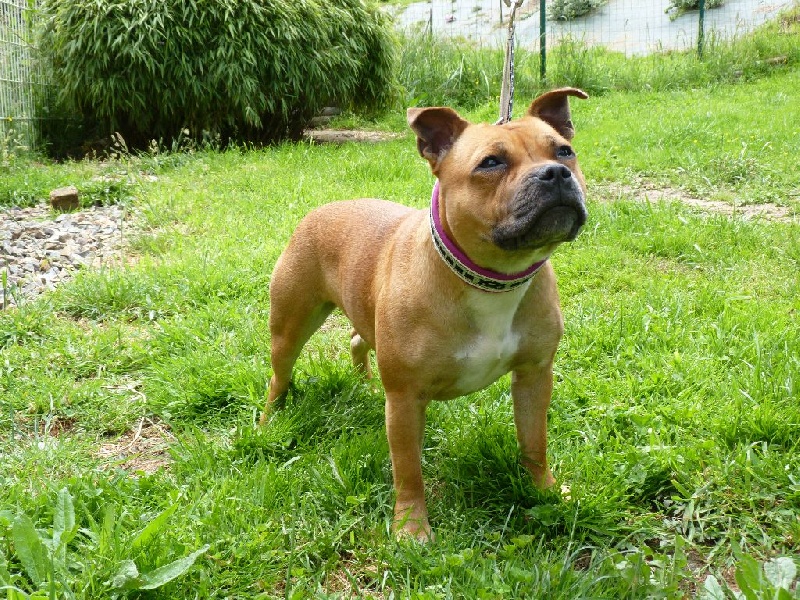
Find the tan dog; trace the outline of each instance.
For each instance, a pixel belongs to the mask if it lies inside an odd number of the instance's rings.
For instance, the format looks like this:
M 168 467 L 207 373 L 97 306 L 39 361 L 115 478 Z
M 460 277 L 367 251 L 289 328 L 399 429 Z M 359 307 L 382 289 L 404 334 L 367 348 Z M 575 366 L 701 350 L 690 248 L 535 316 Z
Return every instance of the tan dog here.
M 353 362 L 370 377 L 368 351 L 374 348 L 386 398 L 386 423 L 396 494 L 394 530 L 423 540 L 431 537 L 420 467 L 426 407 L 431 400 L 446 400 L 479 390 L 511 371 L 515 423 L 523 460 L 537 486 L 548 487 L 555 482 L 546 460 L 546 419 L 553 386 L 553 360 L 563 329 L 555 276 L 547 259 L 560 243 L 573 240 L 586 220 L 585 184 L 570 143 L 574 133 L 567 97 L 588 97 L 580 89 L 566 88 L 545 93 L 532 103 L 525 117 L 502 125 L 470 124 L 449 108 L 409 108 L 408 123 L 417 135 L 417 147 L 438 179 L 431 212 L 373 199 L 331 203 L 314 210 L 301 221 L 276 265 L 270 284 L 271 308 L 270 321 L 273 376 L 262 424 L 272 403 L 288 390 L 293 366 L 307 340 L 336 306 L 346 314 L 354 328 L 351 344 Z

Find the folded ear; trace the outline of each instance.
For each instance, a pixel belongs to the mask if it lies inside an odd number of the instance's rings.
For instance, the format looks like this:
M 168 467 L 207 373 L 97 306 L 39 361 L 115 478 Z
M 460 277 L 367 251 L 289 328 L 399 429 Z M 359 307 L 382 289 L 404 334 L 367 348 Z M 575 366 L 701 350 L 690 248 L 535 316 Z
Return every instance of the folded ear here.
M 589 96 L 581 89 L 565 87 L 550 91 L 540 96 L 533 101 L 528 111 L 528 115 L 541 119 L 551 126 L 566 139 L 570 140 L 574 137 L 575 131 L 572 123 L 568 98 L 572 95 L 585 100 Z
M 410 127 L 417 135 L 417 145 L 420 155 L 426 159 L 435 173 L 445 155 L 469 124 L 455 111 L 446 107 L 434 107 L 430 108 L 408 108 L 407 113 L 407 120 Z

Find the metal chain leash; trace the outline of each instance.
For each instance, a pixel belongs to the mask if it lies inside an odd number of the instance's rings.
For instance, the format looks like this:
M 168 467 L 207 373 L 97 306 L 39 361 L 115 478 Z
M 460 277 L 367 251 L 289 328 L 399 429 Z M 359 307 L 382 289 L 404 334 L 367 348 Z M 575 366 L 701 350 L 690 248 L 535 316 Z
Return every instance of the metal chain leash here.
M 511 10 L 509 17 L 508 33 L 506 49 L 502 84 L 500 100 L 500 117 L 497 124 L 501 124 L 506 123 L 511 120 L 513 105 L 514 81 L 514 48 L 515 18 L 517 9 L 520 8 L 524 0 L 517 0 L 512 4 L 511 0 L 504 0 L 504 2 Z

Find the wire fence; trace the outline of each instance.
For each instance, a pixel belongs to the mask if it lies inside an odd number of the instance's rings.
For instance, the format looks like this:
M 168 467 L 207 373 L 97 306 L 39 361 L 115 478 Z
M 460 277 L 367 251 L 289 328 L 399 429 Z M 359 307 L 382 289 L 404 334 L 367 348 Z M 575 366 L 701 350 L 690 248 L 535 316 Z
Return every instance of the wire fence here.
M 672 50 L 697 49 L 702 39 L 731 39 L 749 32 L 778 15 L 781 10 L 793 4 L 793 0 L 725 0 L 719 7 L 685 11 L 679 14 L 671 0 L 609 0 L 584 16 L 568 20 L 553 20 L 546 17 L 542 31 L 541 9 L 544 4 L 546 16 L 553 0 L 526 0 L 517 14 L 516 37 L 519 44 L 532 48 L 538 48 L 543 33 L 547 47 L 552 47 L 567 38 L 591 45 L 601 45 L 629 56 Z M 465 38 L 482 45 L 502 44 L 505 40 L 509 10 L 503 0 L 429 0 L 412 4 L 392 11 L 399 28 L 420 28 L 430 30 L 434 35 Z
M 30 42 L 30 20 L 35 9 L 35 2 L 28 0 L 0 0 L 0 142 L 7 146 L 12 145 L 20 147 L 35 148 L 37 144 L 37 105 L 46 95 L 47 87 L 35 58 L 35 52 Z

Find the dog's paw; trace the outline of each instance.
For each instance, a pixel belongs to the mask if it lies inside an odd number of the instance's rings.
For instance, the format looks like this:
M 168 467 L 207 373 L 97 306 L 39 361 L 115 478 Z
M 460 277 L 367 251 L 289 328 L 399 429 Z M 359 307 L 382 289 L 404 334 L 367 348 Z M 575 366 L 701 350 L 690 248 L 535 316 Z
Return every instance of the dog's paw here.
M 547 490 L 552 488 L 556 485 L 556 480 L 549 468 L 545 470 L 545 472 L 538 477 L 533 478 L 536 486 L 543 490 Z
M 536 461 L 523 459 L 523 463 L 528 470 L 531 476 L 533 482 L 536 487 L 541 490 L 547 490 L 552 488 L 556 484 L 556 480 L 551 471 L 546 465 Z
M 403 527 L 396 527 L 394 531 L 395 538 L 399 541 L 404 541 L 408 540 L 416 543 L 425 544 L 431 543 L 435 541 L 435 535 L 427 522 L 422 526 L 409 526 L 407 522 Z
M 424 544 L 434 541 L 434 535 L 431 528 L 426 514 L 421 514 L 412 508 L 401 510 L 396 509 L 393 524 L 394 535 L 399 540 L 412 540 Z

